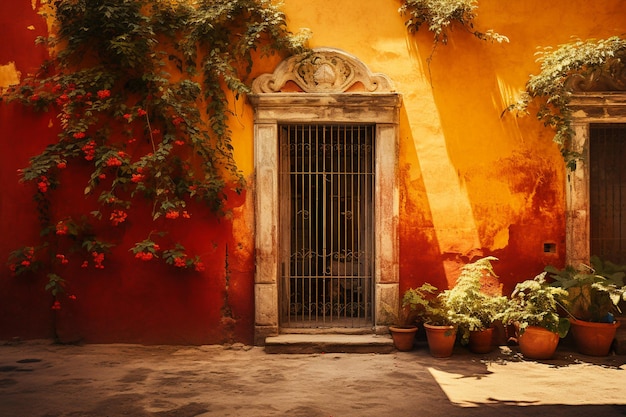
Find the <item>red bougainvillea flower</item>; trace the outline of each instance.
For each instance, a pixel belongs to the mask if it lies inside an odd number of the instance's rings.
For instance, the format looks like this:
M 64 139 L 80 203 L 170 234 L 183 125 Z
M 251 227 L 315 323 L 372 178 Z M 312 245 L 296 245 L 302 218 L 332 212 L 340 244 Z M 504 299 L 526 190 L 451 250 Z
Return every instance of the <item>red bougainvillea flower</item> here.
M 139 108 L 137 112 L 138 116 L 145 116 L 147 113 L 144 109 L 140 108 Z
M 110 90 L 104 89 L 106 90 L 99 90 L 97 93 L 97 97 L 101 100 L 105 99 L 110 97 L 111 93 Z
M 58 300 L 54 302 L 51 308 L 53 310 L 59 310 L 61 309 L 61 305 L 59 301 Z
M 177 140 L 173 143 L 176 145 L 183 145 L 186 143 L 182 140 Z
M 34 102 L 39 100 L 40 96 L 37 94 L 33 94 L 30 98 L 30 100 Z
M 174 266 L 181 268 L 183 268 L 187 266 L 184 258 L 178 257 L 177 256 L 174 260 Z
M 185 120 L 182 117 L 178 116 L 172 116 L 172 124 L 174 124 L 176 126 L 180 125 Z
M 176 219 L 178 218 L 180 214 L 178 211 L 174 210 L 169 210 L 165 215 L 166 219 Z
M 122 165 L 122 161 L 121 161 L 116 157 L 109 157 L 106 162 L 106 166 L 109 167 L 117 167 Z
M 46 193 L 48 189 L 49 184 L 47 181 L 43 181 L 43 180 L 37 183 L 38 188 L 41 193 Z
M 104 253 L 99 253 L 95 251 L 91 253 L 92 254 L 95 266 L 95 268 L 100 269 L 104 269 L 104 267 L 102 264 L 102 263 L 104 260 Z
M 135 257 L 143 261 L 149 261 L 153 259 L 154 255 L 150 252 L 143 252 L 143 251 L 135 254 Z
M 56 228 L 56 234 L 59 235 L 67 235 L 69 230 L 67 225 L 62 221 L 61 221 L 57 223 Z
M 98 177 L 101 181 L 102 180 L 106 179 L 106 174 L 102 173 L 98 175 Z
M 132 174 L 131 179 L 132 182 L 137 183 L 141 182 L 144 180 L 145 176 L 142 174 Z
M 61 94 L 56 100 L 57 105 L 61 106 L 69 101 L 69 96 L 66 94 Z
M 183 211 L 182 213 L 182 217 L 188 219 L 192 216 L 186 211 Z
M 60 169 L 64 169 L 68 166 L 67 165 L 65 161 L 61 161 L 57 163 L 57 168 Z
M 131 121 L 130 120 L 132 117 L 132 115 L 127 113 L 123 115 L 123 118 L 127 120 L 127 121 Z
M 75 300 L 78 298 L 74 295 L 70 295 L 67 297 L 71 300 Z
M 89 161 L 93 160 L 95 156 L 95 150 L 96 142 L 92 140 L 83 146 L 81 149 L 85 154 L 85 159 Z
M 60 254 L 56 254 L 56 258 L 60 260 L 61 262 L 61 264 L 65 264 L 69 263 L 69 261 L 65 256 L 65 255 L 58 253 Z
M 45 176 L 41 176 L 38 181 L 37 184 L 38 190 L 42 193 L 46 193 L 50 184 L 50 183 L 47 177 Z
M 205 270 L 205 265 L 201 262 L 195 262 L 194 266 L 195 270 L 196 271 L 201 272 Z
M 111 222 L 114 226 L 117 226 L 125 221 L 127 217 L 127 213 L 122 210 L 114 210 L 111 214 L 110 218 Z
M 31 262 L 28 260 L 24 260 L 21 262 L 21 266 L 28 267 L 30 266 Z
M 83 132 L 77 132 L 73 134 L 73 137 L 76 139 L 82 139 L 86 137 L 86 134 Z
M 87 268 L 89 264 L 88 261 L 85 260 L 81 265 L 81 268 Z

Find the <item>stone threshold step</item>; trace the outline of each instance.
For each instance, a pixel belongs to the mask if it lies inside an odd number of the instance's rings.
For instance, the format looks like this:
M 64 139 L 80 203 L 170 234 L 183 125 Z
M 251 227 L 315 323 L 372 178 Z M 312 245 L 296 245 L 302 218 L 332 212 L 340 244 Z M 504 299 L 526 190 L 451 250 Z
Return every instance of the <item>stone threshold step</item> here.
M 270 336 L 265 339 L 265 352 L 270 353 L 380 353 L 390 353 L 396 350 L 390 335 L 360 334 L 282 334 L 277 336 Z

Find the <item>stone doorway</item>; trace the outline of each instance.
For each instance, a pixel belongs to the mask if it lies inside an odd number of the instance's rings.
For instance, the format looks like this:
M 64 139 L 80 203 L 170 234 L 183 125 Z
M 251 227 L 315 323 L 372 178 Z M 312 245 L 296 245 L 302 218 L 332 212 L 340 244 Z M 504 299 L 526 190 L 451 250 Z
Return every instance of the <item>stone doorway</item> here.
M 376 152 L 373 164 L 373 229 L 371 317 L 368 330 L 375 332 L 393 321 L 389 312 L 396 311 L 399 303 L 397 226 L 399 206 L 397 175 L 398 126 L 401 97 L 395 92 L 389 79 L 383 74 L 373 73 L 358 59 L 338 49 L 321 48 L 284 60 L 273 73 L 260 75 L 253 83 L 253 93 L 249 97 L 255 112 L 254 144 L 255 178 L 255 245 L 256 255 L 255 294 L 255 344 L 263 344 L 266 336 L 276 336 L 284 327 L 284 315 L 280 311 L 286 307 L 279 296 L 286 286 L 280 280 L 290 249 L 281 237 L 286 232 L 281 209 L 280 142 L 282 126 L 295 125 L 371 125 Z

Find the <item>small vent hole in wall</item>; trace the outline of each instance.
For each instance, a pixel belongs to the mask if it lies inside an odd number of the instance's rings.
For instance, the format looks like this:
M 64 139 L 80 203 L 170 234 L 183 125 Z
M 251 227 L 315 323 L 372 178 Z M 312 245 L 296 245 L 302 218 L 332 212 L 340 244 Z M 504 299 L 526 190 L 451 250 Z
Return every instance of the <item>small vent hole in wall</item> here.
M 554 243 L 544 243 L 543 246 L 543 252 L 546 253 L 556 253 L 556 244 Z

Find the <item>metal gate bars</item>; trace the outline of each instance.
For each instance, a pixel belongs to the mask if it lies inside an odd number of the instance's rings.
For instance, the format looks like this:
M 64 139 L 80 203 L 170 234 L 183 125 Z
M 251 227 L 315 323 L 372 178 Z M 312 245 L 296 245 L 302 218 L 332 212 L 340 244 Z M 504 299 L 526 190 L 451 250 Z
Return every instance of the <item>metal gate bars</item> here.
M 374 127 L 370 125 L 286 125 L 281 127 L 280 223 L 281 273 L 281 324 L 286 327 L 363 327 L 371 325 L 372 316 L 374 232 L 373 228 L 374 158 Z

